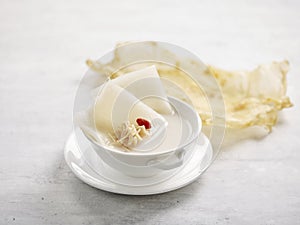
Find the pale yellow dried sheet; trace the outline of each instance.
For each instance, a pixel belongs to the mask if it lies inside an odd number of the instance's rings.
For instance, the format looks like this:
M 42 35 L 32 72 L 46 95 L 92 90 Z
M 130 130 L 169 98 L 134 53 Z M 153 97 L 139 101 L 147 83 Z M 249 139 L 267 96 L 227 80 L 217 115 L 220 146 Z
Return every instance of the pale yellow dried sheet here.
M 286 82 L 286 75 L 289 69 L 289 65 L 288 61 L 282 61 L 280 62 L 273 62 L 269 64 L 261 65 L 251 71 L 227 71 L 210 66 L 209 67 L 211 73 L 218 81 L 222 89 L 226 110 L 226 123 L 229 127 L 236 128 L 242 128 L 256 125 L 263 126 L 269 129 L 276 124 L 278 111 L 293 106 L 289 98 L 286 94 L 287 85 Z
M 286 80 L 286 75 L 289 69 L 289 65 L 288 61 L 282 61 L 280 62 L 273 62 L 269 64 L 261 65 L 251 71 L 228 71 L 217 68 L 213 66 L 208 66 L 206 73 L 198 76 L 203 76 L 204 80 L 209 77 L 214 77 L 219 85 L 224 100 L 225 108 L 225 119 L 226 127 L 235 128 L 244 128 L 254 126 L 261 126 L 271 130 L 277 121 L 278 111 L 293 106 L 286 92 L 287 87 Z M 215 95 L 216 89 L 212 85 L 211 89 L 207 84 L 206 92 L 199 88 L 193 80 L 177 68 L 168 67 L 160 63 L 155 65 L 161 77 L 172 80 L 176 85 L 184 91 L 185 95 L 178 93 L 172 88 L 166 87 L 168 93 L 192 104 L 198 112 L 202 120 L 204 125 L 210 125 L 214 123 L 212 115 L 212 109 L 207 97 Z M 110 62 L 106 64 L 102 64 L 88 60 L 88 65 L 94 70 L 104 73 L 112 79 L 123 74 L 149 65 L 150 64 L 141 64 L 119 70 L 119 65 L 121 64 L 122 58 L 126 57 L 127 52 L 121 52 L 116 47 L 115 54 L 115 58 Z M 161 54 L 171 54 L 165 50 L 155 49 L 155 55 L 161 50 Z M 178 62 L 179 67 L 182 62 Z

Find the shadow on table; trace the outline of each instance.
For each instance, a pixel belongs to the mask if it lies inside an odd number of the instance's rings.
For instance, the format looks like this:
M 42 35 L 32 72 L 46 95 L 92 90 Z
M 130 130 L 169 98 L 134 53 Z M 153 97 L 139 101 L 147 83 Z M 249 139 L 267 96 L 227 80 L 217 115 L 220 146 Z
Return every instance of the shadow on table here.
M 149 224 L 158 223 L 159 221 L 163 224 L 164 221 L 160 221 L 161 218 L 165 218 L 166 215 L 171 215 L 177 212 L 183 205 L 187 205 L 194 200 L 196 194 L 201 192 L 201 185 L 198 181 L 183 188 L 163 194 L 142 196 L 123 195 L 111 193 L 94 188 L 84 183 L 80 180 L 76 178 L 65 162 L 63 155 L 59 155 L 52 166 L 49 165 L 47 173 L 49 178 L 41 190 L 40 195 L 44 198 L 40 200 L 44 212 L 48 212 L 51 217 L 48 217 L 48 222 L 59 224 L 58 221 L 62 224 Z
M 223 142 L 221 147 L 222 151 L 229 151 L 233 149 L 232 147 L 236 145 L 240 145 L 244 142 L 250 140 L 260 141 L 262 140 L 272 133 L 272 131 L 268 131 L 266 128 L 255 126 L 256 127 L 251 127 L 243 129 L 227 129 L 225 135 Z M 285 126 L 285 122 L 286 120 L 282 114 L 279 114 L 277 123 L 273 128 L 273 130 L 278 129 L 279 129 L 284 126 Z
M 143 196 L 136 196 L 116 194 L 103 191 L 89 186 L 75 177 L 64 161 L 63 155 L 58 160 L 60 165 L 51 172 L 54 174 L 53 182 L 58 184 L 60 195 L 55 199 L 60 203 L 65 205 L 63 207 L 59 204 L 54 204 L 58 213 L 63 208 L 65 213 L 59 216 L 68 215 L 64 219 L 66 223 L 100 224 L 149 224 L 163 222 L 160 218 L 165 218 L 169 215 L 176 215 L 177 212 L 182 212 L 182 207 L 187 207 L 195 201 L 195 197 L 201 196 L 202 186 L 201 182 L 203 177 L 199 179 L 195 182 L 183 188 L 163 194 Z M 255 127 L 241 130 L 227 130 L 226 136 L 223 143 L 222 151 L 230 151 L 231 147 L 238 144 L 242 144 L 245 141 L 250 139 L 259 141 L 268 135 L 267 131 L 261 128 Z M 284 121 L 280 120 L 276 126 L 280 127 Z M 49 192 L 53 191 L 50 186 Z
M 161 218 L 165 218 L 165 215 L 172 215 L 184 204 L 188 204 L 195 196 L 195 192 L 200 191 L 199 183 L 195 183 L 175 191 L 172 191 L 167 193 L 155 195 L 135 196 L 110 193 L 96 189 L 85 184 L 83 184 L 84 188 L 83 198 L 78 201 L 78 205 L 89 215 L 93 218 L 95 223 L 96 217 L 100 217 L 104 224 L 139 224 L 143 223 L 150 224 L 154 222 L 157 223 Z M 71 186 L 76 190 L 77 186 Z

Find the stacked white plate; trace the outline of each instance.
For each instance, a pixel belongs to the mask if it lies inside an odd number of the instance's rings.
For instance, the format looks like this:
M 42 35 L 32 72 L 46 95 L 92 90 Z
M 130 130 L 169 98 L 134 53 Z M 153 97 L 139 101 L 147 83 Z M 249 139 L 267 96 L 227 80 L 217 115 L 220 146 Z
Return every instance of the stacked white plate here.
M 91 146 L 84 149 L 80 149 L 77 141 L 75 133 L 72 133 L 66 143 L 64 151 L 65 159 L 69 167 L 80 180 L 96 188 L 110 192 L 131 195 L 147 195 L 163 193 L 183 187 L 195 181 L 205 170 L 211 163 L 213 152 L 209 139 L 202 133 L 200 135 L 194 148 L 192 154 L 189 154 L 189 158 L 184 160 L 184 164 L 176 169 L 165 171 L 150 177 L 132 177 L 124 174 L 112 168 L 103 162 Z

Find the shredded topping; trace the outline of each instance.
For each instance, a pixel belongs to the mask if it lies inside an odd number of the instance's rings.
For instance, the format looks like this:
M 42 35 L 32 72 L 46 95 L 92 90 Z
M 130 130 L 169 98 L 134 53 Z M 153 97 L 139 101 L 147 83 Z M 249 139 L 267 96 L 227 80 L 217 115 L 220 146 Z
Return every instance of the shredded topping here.
M 116 142 L 130 149 L 140 143 L 143 139 L 144 138 L 149 136 L 150 134 L 149 129 L 145 129 L 147 128 L 143 125 L 139 125 L 132 124 L 128 121 L 121 124 L 121 125 L 116 131 L 115 133 L 116 137 Z M 148 121 L 147 122 L 150 124 Z

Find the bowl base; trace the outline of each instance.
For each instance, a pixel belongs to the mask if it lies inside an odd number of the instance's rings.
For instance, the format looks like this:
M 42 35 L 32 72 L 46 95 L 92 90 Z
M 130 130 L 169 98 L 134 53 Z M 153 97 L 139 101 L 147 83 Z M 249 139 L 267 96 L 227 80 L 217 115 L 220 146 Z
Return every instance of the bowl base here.
M 199 177 L 211 163 L 213 150 L 208 138 L 204 134 L 200 134 L 198 141 L 189 160 L 180 167 L 174 170 L 164 171 L 158 174 L 148 177 L 135 177 L 129 176 L 117 171 L 106 165 L 104 163 L 98 155 L 91 149 L 93 147 L 88 148 L 83 152 L 78 146 L 75 134 L 72 133 L 66 143 L 64 153 L 67 164 L 77 177 L 84 182 L 94 187 L 105 191 L 122 194 L 133 195 L 145 195 L 158 194 L 178 189 L 191 183 Z

